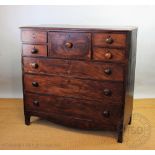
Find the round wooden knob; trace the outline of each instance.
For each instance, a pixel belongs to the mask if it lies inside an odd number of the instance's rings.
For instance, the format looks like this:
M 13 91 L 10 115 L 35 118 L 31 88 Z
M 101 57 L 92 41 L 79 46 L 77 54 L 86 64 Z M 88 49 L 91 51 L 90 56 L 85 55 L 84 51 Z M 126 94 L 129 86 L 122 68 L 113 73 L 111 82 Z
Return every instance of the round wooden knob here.
M 105 55 L 106 60 L 107 59 L 111 59 L 112 57 L 112 53 L 110 52 L 106 52 Z
M 65 46 L 68 48 L 72 48 L 73 46 L 74 45 L 70 42 L 66 42 L 68 43 L 65 43 Z
M 36 69 L 37 67 L 38 69 L 38 64 L 36 63 L 31 63 L 31 65 L 30 63 L 31 67 Z
M 111 90 L 107 89 L 104 89 L 104 95 L 106 96 L 110 96 L 111 94 Z
M 36 82 L 32 82 L 32 86 L 37 87 L 40 85 Z
M 38 50 L 34 47 L 31 51 L 32 54 L 34 54 L 38 53 Z
M 103 116 L 107 118 L 110 116 L 110 112 L 106 110 L 104 111 L 103 112 Z
M 38 100 L 34 100 L 33 103 L 33 105 L 38 106 L 39 106 L 39 101 Z
M 106 38 L 105 42 L 109 44 L 112 44 L 113 43 L 113 39 L 111 37 L 107 37 L 109 38 Z
M 112 72 L 110 68 L 106 68 L 104 71 L 105 74 L 110 75 Z

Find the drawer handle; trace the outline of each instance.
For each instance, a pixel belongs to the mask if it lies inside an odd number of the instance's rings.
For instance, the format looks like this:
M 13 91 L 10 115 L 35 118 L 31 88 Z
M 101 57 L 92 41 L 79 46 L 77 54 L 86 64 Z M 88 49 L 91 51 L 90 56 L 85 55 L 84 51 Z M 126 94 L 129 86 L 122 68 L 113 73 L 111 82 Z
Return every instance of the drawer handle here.
M 38 100 L 34 100 L 33 103 L 33 105 L 38 106 L 39 106 L 39 101 Z
M 111 90 L 107 89 L 104 89 L 104 95 L 107 96 L 111 96 L 112 93 Z
M 66 42 L 68 43 L 65 43 L 65 46 L 68 48 L 72 48 L 73 46 L 74 45 L 70 42 Z
M 32 86 L 37 87 L 39 86 L 38 82 L 32 82 Z
M 38 53 L 38 50 L 34 47 L 31 51 L 32 54 L 34 54 Z
M 105 42 L 106 40 L 106 43 L 111 44 L 113 43 L 113 41 L 112 37 L 108 36 L 110 37 L 106 38 Z
M 105 74 L 110 75 L 112 72 L 113 71 L 109 68 L 106 68 L 104 71 Z
M 104 111 L 103 112 L 103 116 L 107 118 L 110 116 L 110 112 L 106 110 Z
M 106 60 L 107 59 L 111 59 L 112 57 L 112 53 L 110 52 L 106 52 L 105 55 Z
M 31 65 L 30 63 L 31 67 L 36 69 L 37 67 L 38 69 L 38 64 L 36 63 L 31 63 Z

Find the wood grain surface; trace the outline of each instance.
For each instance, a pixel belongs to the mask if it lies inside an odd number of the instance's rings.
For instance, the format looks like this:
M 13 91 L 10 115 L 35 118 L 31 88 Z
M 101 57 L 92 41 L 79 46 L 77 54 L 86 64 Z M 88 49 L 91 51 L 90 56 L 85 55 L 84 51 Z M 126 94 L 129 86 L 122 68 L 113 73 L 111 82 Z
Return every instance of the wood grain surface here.
M 48 36 L 49 40 L 49 57 L 58 58 L 66 58 L 83 59 L 89 59 L 90 57 L 91 38 L 91 34 L 89 33 L 71 33 L 53 32 L 49 32 Z M 72 44 L 72 47 L 66 47 L 66 43 L 68 43 Z
M 28 73 L 47 74 L 64 76 L 80 78 L 86 79 L 101 80 L 124 81 L 123 80 L 123 76 L 124 72 L 123 67 L 125 66 L 118 64 L 113 64 L 98 62 L 93 62 L 77 61 L 69 60 L 51 59 L 35 58 L 31 58 L 25 57 L 24 59 L 23 57 L 23 62 L 24 72 Z M 33 65 L 35 63 L 38 67 L 35 68 Z
M 33 75 L 25 74 L 24 79 L 24 84 L 25 90 L 29 92 L 33 92 L 45 94 L 51 94 L 61 96 L 71 97 L 85 99 L 94 100 L 98 100 L 104 102 L 104 101 L 115 102 L 122 102 L 123 96 L 122 98 L 123 87 L 123 83 L 121 82 L 101 82 L 89 80 L 82 80 L 73 78 L 56 76 L 47 76 Z M 104 92 L 105 89 L 107 89 L 112 93 L 109 95 L 105 95 Z M 34 82 L 38 83 L 38 86 L 36 87 L 32 85 L 32 82 Z

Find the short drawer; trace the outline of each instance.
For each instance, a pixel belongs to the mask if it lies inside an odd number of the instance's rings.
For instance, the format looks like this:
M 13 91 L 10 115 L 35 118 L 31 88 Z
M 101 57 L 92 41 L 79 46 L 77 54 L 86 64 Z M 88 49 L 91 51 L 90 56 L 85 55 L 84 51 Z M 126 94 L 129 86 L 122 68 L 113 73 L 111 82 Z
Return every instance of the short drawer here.
M 126 34 L 108 33 L 94 33 L 92 38 L 93 42 L 93 46 L 109 47 L 126 47 Z
M 116 126 L 119 120 L 121 113 L 120 108 L 121 110 L 121 104 L 112 104 L 114 103 L 109 104 L 101 102 L 91 101 L 79 99 L 68 98 L 64 97 L 60 97 L 49 95 L 40 95 L 36 94 L 26 93 L 25 96 L 25 107 L 27 111 L 35 111 L 48 114 L 48 115 L 52 115 L 54 113 L 61 115 L 64 115 L 69 116 L 73 118 L 77 118 L 85 120 L 89 120 L 95 123 L 102 124 L 104 124 L 97 127 L 107 127 L 112 126 Z
M 111 62 L 116 61 L 120 61 L 118 62 L 122 61 L 125 61 L 126 59 L 126 57 L 125 50 L 121 49 L 112 49 L 106 48 L 94 47 L 93 50 L 93 58 L 94 60 L 105 61 L 109 61 Z
M 102 102 L 106 101 L 107 102 L 120 102 L 122 101 L 123 91 L 123 83 L 121 82 L 103 82 L 88 80 L 83 80 L 64 77 L 54 76 L 45 76 L 25 74 L 24 77 L 24 85 L 25 91 L 30 92 L 46 94 L 50 94 L 59 96 L 63 96 L 76 98 L 92 100 L 97 100 Z
M 47 32 L 41 31 L 33 31 L 23 30 L 21 33 L 21 37 L 23 42 L 34 43 L 46 43 L 47 41 Z
M 49 32 L 48 36 L 49 40 L 48 41 L 49 53 L 49 57 L 57 58 L 61 58 L 84 59 L 89 59 L 90 57 L 90 53 L 91 53 L 90 49 L 91 45 L 91 34 L 89 33 L 72 33 L 68 32 L 64 33 L 60 32 Z
M 23 44 L 22 47 L 22 55 L 25 56 L 33 56 L 31 57 L 36 56 L 41 56 L 46 57 L 47 55 L 47 45 L 33 45 Z
M 101 80 L 124 81 L 123 80 L 124 66 L 120 64 L 105 63 L 99 62 L 91 62 L 81 61 L 75 60 L 77 61 L 69 60 L 52 59 L 36 58 L 31 58 L 25 57 L 24 59 L 23 57 L 24 72 L 28 73 L 32 73 L 47 74 L 64 76 L 80 78 L 86 79 Z

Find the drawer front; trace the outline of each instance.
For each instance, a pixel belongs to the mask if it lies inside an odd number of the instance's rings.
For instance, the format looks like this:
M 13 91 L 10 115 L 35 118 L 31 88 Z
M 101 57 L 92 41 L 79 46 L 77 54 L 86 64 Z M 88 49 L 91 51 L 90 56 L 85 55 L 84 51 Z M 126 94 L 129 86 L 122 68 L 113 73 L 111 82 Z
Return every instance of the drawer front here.
M 94 47 L 93 50 L 93 58 L 94 60 L 105 61 L 111 61 L 109 62 L 118 61 L 122 61 L 122 62 L 126 60 L 125 54 L 125 50 L 119 49 L 110 49 L 104 48 Z
M 122 34 L 108 33 L 94 33 L 93 36 L 92 41 L 93 39 L 93 46 L 109 47 L 126 47 L 126 34 Z
M 23 30 L 21 33 L 22 40 L 23 42 L 36 43 L 46 43 L 47 41 L 47 32 L 41 31 L 33 31 Z
M 69 33 L 53 32 L 49 32 L 48 39 L 49 37 L 49 56 L 55 58 L 65 58 L 82 59 L 88 59 L 90 58 L 90 54 L 91 38 L 91 34 L 89 33 Z
M 112 103 L 111 104 L 107 104 L 102 102 L 89 101 L 87 100 L 68 98 L 62 97 L 58 97 L 50 95 L 44 96 L 46 95 L 40 95 L 28 93 L 26 93 L 25 96 L 25 106 L 27 111 L 35 111 L 39 112 L 46 113 L 49 115 L 56 113 L 62 115 L 70 116 L 74 118 L 77 118 L 86 120 L 90 120 L 95 122 L 99 124 L 104 124 L 104 127 L 109 126 L 116 126 L 119 120 L 121 112 L 120 113 L 121 105 L 117 105 Z
M 34 58 L 29 58 L 25 57 L 24 59 L 23 57 L 24 67 L 24 72 L 31 73 L 49 74 L 54 75 L 58 75 L 70 77 L 74 77 L 86 79 L 104 80 L 123 81 L 123 65 L 114 64 L 98 62 L 88 62 L 80 61 L 64 60 L 54 59 Z
M 31 57 L 36 56 L 40 56 L 47 57 L 47 46 L 45 45 L 32 45 L 24 44 L 22 45 L 22 49 L 23 53 L 22 51 L 23 56 L 33 56 Z
M 49 76 L 45 76 L 33 75 L 25 74 L 24 79 L 24 85 L 25 91 L 37 93 L 47 94 L 51 94 L 55 95 L 62 96 L 77 98 L 85 99 L 102 101 L 113 102 L 120 102 L 122 101 L 123 87 L 123 83 L 119 82 L 103 82 L 88 80 L 73 79 L 68 77 Z

